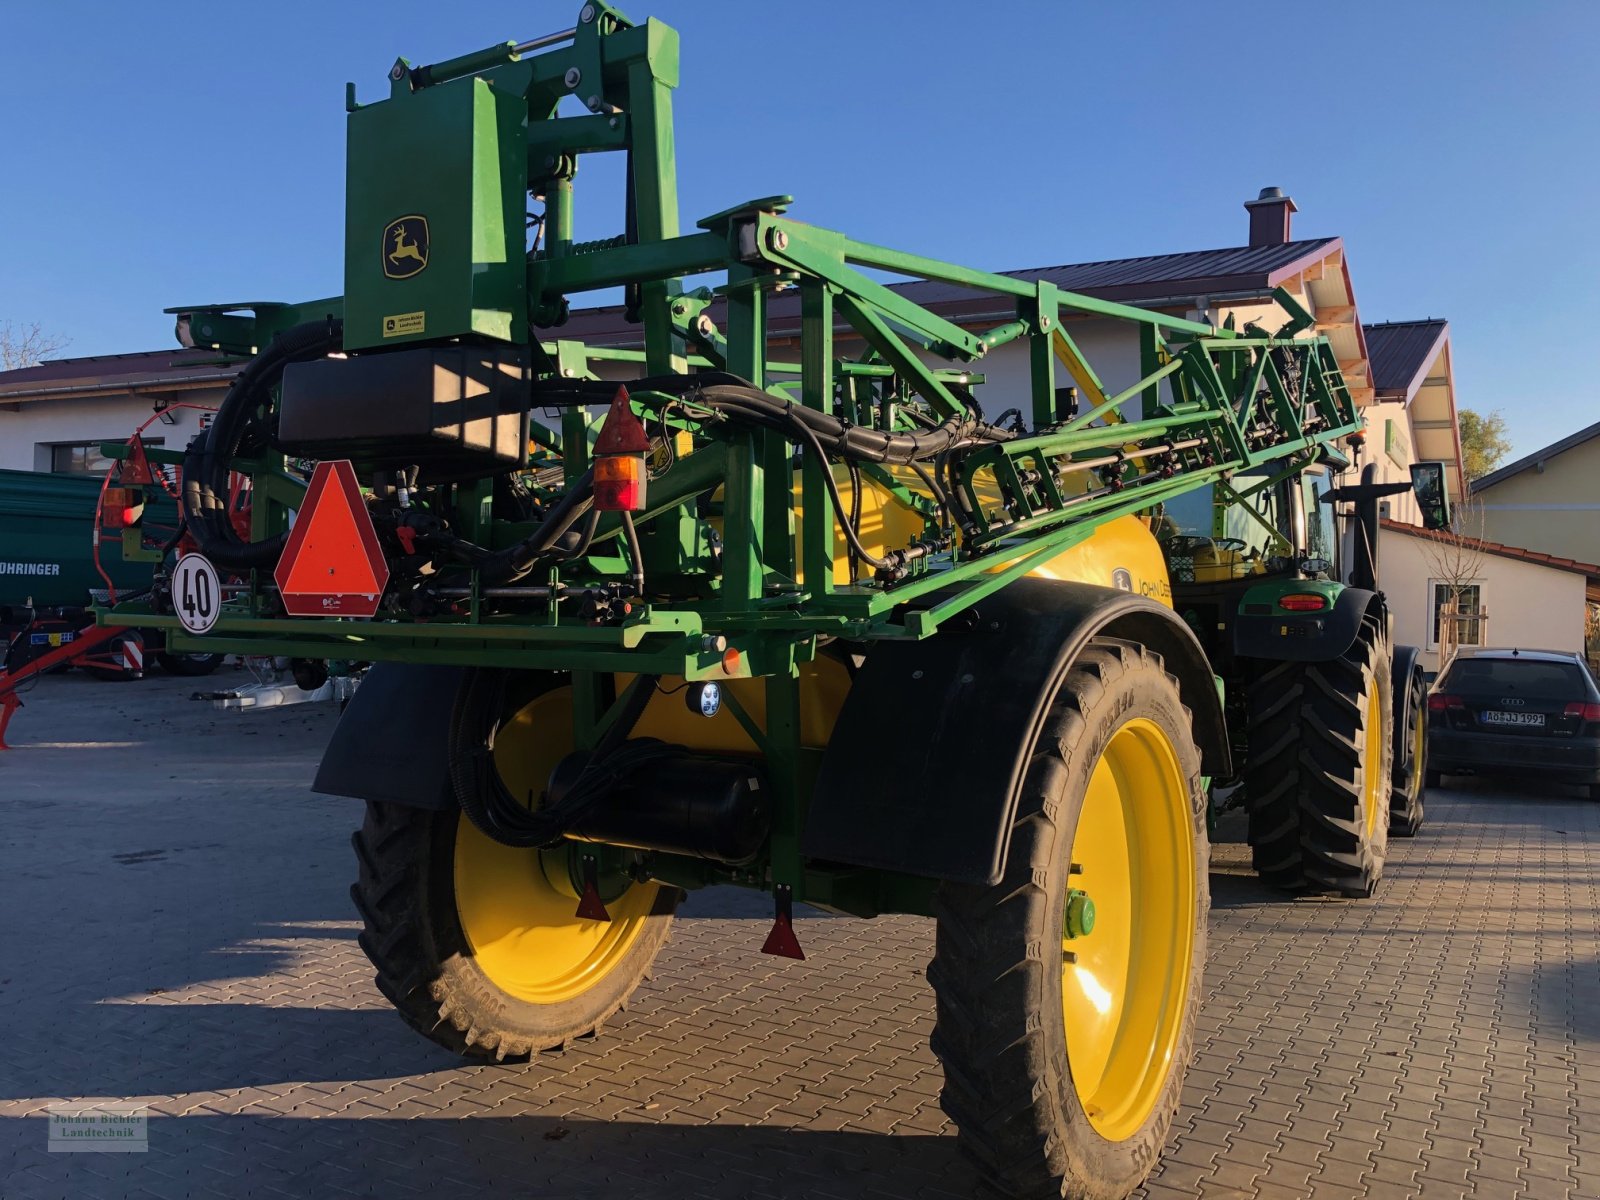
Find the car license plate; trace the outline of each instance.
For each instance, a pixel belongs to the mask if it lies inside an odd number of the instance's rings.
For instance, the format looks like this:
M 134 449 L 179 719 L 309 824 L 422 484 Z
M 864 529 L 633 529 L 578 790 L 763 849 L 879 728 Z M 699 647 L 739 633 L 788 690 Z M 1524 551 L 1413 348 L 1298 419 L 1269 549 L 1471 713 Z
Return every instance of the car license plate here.
M 1543 726 L 1545 722 L 1544 714 L 1493 710 L 1485 710 L 1480 713 L 1480 721 L 1484 723 L 1509 726 Z

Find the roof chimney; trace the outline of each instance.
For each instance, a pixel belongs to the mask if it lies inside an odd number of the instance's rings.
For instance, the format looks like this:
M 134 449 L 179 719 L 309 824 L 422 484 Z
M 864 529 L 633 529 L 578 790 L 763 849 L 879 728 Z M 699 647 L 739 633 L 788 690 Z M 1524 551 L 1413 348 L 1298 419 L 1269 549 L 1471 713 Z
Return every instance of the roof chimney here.
M 1253 247 L 1283 244 L 1291 240 L 1291 214 L 1297 211 L 1297 205 L 1278 187 L 1266 187 L 1261 190 L 1257 199 L 1244 204 L 1249 213 L 1249 246 Z

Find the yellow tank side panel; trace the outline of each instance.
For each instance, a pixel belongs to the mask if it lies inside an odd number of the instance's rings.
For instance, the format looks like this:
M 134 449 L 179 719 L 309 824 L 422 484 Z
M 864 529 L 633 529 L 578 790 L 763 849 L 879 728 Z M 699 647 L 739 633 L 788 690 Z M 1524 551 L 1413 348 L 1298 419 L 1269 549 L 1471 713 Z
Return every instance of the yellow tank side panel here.
M 683 690 L 678 690 L 683 680 L 664 677 L 638 722 L 632 736 L 655 738 L 713 753 L 756 754 L 756 747 L 725 701 L 717 715 L 708 718 L 689 710 Z M 818 749 L 826 745 L 851 682 L 847 670 L 839 658 L 823 655 L 800 666 L 801 745 Z M 722 681 L 723 694 L 738 704 L 758 727 L 766 728 L 766 680 L 745 678 Z M 619 693 L 634 677 L 620 673 L 615 678 Z
M 1032 571 L 1034 577 L 1098 584 L 1139 594 L 1171 607 L 1171 591 L 1165 561 L 1158 542 L 1141 518 L 1128 516 L 1106 522 L 1084 541 Z M 634 736 L 652 737 L 714 753 L 753 754 L 758 750 L 727 704 L 711 719 L 689 711 L 682 690 L 654 694 L 635 728 Z M 836 657 L 824 655 L 800 666 L 802 745 L 817 748 L 825 746 L 850 685 L 848 670 Z M 881 486 L 863 479 L 860 526 L 862 543 L 875 554 L 911 543 L 926 534 L 924 518 Z M 766 727 L 766 687 L 762 679 L 723 680 L 724 695 L 739 705 L 759 727 Z M 835 521 L 835 579 L 847 584 L 846 541 Z M 850 480 L 843 468 L 836 469 L 836 479 L 847 505 L 850 499 Z M 909 471 L 894 470 L 908 488 L 921 493 L 920 483 Z M 615 681 L 619 692 L 634 677 L 618 674 Z M 662 679 L 661 689 L 676 688 L 682 680 Z
M 1160 545 L 1143 520 L 1130 515 L 1104 523 L 1088 538 L 1030 573 L 1034 577 L 1097 584 L 1134 592 L 1171 608 L 1172 598 L 1169 577 Z
M 1171 607 L 1170 580 L 1160 545 L 1143 520 L 1133 515 L 1106 522 L 1084 541 L 1030 573 L 1037 577 L 1092 583 L 1134 592 Z M 927 534 L 924 518 L 884 487 L 864 477 L 860 502 L 860 535 L 863 545 L 875 555 L 910 544 Z M 847 544 L 837 520 L 834 524 L 835 582 L 848 583 Z M 908 489 L 921 496 L 927 493 L 916 476 L 905 468 L 892 467 L 887 469 Z M 850 479 L 843 466 L 835 466 L 835 479 L 847 507 L 851 503 Z M 798 504 L 795 519 L 797 540 L 801 519 Z M 979 484 L 980 503 L 988 489 Z M 870 577 L 870 569 L 863 567 L 863 577 Z

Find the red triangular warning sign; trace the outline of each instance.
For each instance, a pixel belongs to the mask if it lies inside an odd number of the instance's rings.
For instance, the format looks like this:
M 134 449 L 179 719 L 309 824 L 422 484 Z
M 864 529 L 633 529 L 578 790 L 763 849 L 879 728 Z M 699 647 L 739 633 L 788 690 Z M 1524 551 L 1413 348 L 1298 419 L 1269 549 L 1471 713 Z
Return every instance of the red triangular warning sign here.
M 124 486 L 147 485 L 155 482 L 155 477 L 147 456 L 144 441 L 138 433 L 129 440 L 130 456 L 122 463 L 118 476 L 118 482 Z
M 289 616 L 373 616 L 390 575 L 371 519 L 363 500 L 352 464 L 349 460 L 321 461 L 314 470 L 306 495 L 274 574 Z

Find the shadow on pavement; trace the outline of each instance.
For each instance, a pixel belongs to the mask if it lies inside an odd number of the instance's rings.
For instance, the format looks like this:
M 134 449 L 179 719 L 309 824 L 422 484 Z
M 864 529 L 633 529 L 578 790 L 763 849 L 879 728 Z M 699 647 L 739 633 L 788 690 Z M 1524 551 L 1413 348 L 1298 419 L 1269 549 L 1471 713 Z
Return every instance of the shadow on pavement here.
M 1600 988 L 1600 959 L 1588 956 L 1572 959 L 1551 955 L 1532 968 L 1516 968 L 1507 972 L 1501 984 L 1504 1012 L 1531 1014 L 1538 1033 L 1560 1044 L 1570 1039 L 1581 1044 L 1588 1043 L 1591 1049 L 1578 1051 L 1585 1058 L 1593 1053 L 1592 1046 L 1600 1041 Z
M 36 1051 L 24 1058 L 12 1051 L 0 1084 L 0 1100 L 40 1097 L 124 1097 L 179 1096 L 193 1092 L 223 1092 L 241 1088 L 396 1078 L 459 1068 L 462 1060 L 414 1033 L 392 1009 L 277 1007 L 267 1004 L 105 1003 L 65 1006 L 57 1012 L 58 1029 L 71 1035 L 49 1041 L 29 1039 Z
M 834 1198 L 841 1200 L 932 1200 L 979 1195 L 978 1179 L 960 1156 L 953 1137 L 816 1131 L 753 1125 L 661 1125 L 643 1121 L 481 1117 L 423 1120 L 208 1116 L 151 1119 L 147 1154 L 48 1154 L 43 1118 L 0 1121 L 0 1143 L 12 1151 L 6 1200 L 73 1194 L 84 1183 L 98 1196 L 121 1188 L 130 1195 L 147 1185 L 165 1197 L 176 1179 L 191 1182 L 194 1196 L 328 1195 L 383 1197 L 418 1194 L 536 1197 L 540 1200 L 733 1200 Z
M 1223 873 L 1213 871 L 1210 875 L 1211 908 L 1216 909 L 1246 909 L 1294 902 L 1296 898 L 1263 882 L 1256 876 L 1249 874 Z

